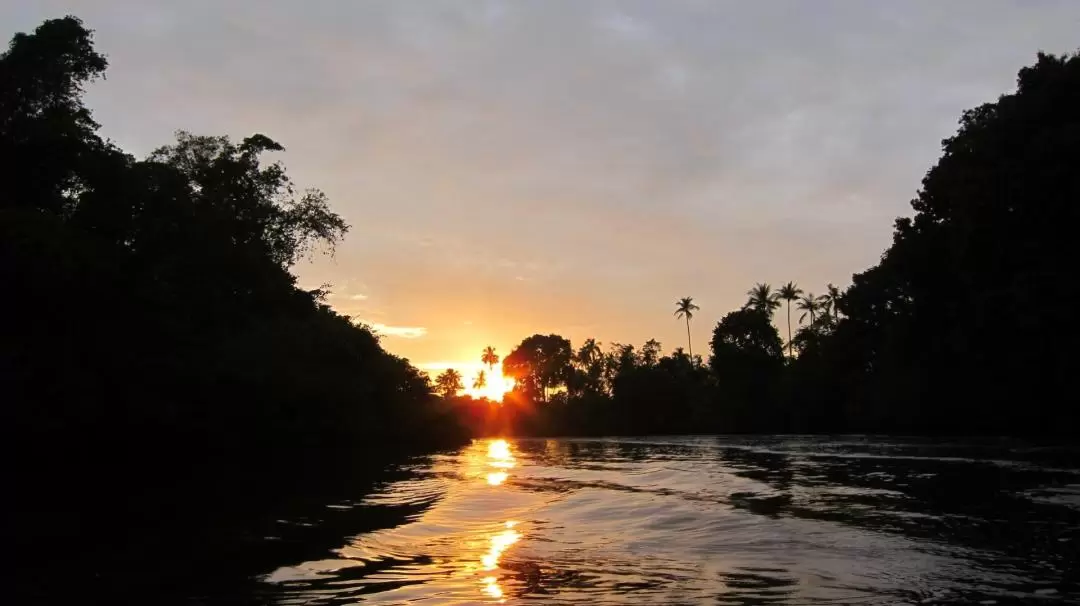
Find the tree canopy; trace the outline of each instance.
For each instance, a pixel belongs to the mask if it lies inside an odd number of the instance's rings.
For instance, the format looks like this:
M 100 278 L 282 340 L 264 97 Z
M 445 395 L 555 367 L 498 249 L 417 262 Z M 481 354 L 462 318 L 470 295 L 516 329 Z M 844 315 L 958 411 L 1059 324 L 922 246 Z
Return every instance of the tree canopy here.
M 6 446 L 67 478 L 81 465 L 96 467 L 95 477 L 123 476 L 123 466 L 100 465 L 108 458 L 191 467 L 213 452 L 219 467 L 234 459 L 255 460 L 284 457 L 307 449 L 352 448 L 371 442 L 434 443 L 454 435 L 454 423 L 435 423 L 447 413 L 432 397 L 428 378 L 405 360 L 384 352 L 376 336 L 325 304 L 326 291 L 300 289 L 290 268 L 309 251 L 334 248 L 349 228 L 319 190 L 297 191 L 281 164 L 264 158 L 284 148 L 268 137 L 257 133 L 235 143 L 228 138 L 178 133 L 177 140 L 140 161 L 103 139 L 81 97 L 87 84 L 104 74 L 106 59 L 94 50 L 92 33 L 75 17 L 47 21 L 30 34 L 17 34 L 0 58 L 0 138 L 6 194 L 0 197 L 0 277 L 6 321 L 0 329 L 0 374 L 8 397 L 4 398 Z

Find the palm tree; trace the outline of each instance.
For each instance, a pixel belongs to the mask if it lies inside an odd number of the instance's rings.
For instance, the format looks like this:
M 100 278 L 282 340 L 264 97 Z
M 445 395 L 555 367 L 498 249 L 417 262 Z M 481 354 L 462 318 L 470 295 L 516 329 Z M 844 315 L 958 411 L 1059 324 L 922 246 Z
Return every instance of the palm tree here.
M 790 311 L 791 303 L 804 293 L 794 282 L 789 281 L 788 283 L 780 287 L 778 294 L 779 299 L 786 301 L 787 313 L 788 350 L 789 358 L 792 358 L 792 338 L 790 321 L 791 317 Z
M 822 304 L 822 311 L 834 321 L 837 320 L 837 305 L 842 296 L 841 290 L 830 282 L 827 286 L 827 293 L 821 296 L 819 300 Z
M 773 292 L 771 286 L 766 283 L 758 283 L 752 289 L 747 292 L 749 299 L 746 306 L 752 308 L 767 314 L 771 318 L 774 310 L 780 306 L 779 298 L 778 294 Z
M 473 390 L 480 390 L 487 386 L 487 382 L 485 370 L 481 369 L 476 376 L 472 384 Z
M 691 337 L 689 323 L 693 316 L 693 312 L 698 311 L 700 308 L 693 303 L 692 297 L 685 297 L 678 300 L 676 304 L 677 308 L 674 314 L 676 318 L 685 318 L 688 338 L 688 346 L 691 360 L 693 360 Z
M 600 391 L 602 385 L 604 354 L 598 342 L 593 338 L 588 338 L 573 356 L 573 362 L 578 368 L 583 379 L 584 388 L 593 391 Z
M 600 346 L 594 338 L 588 338 L 575 354 L 574 358 L 580 367 L 585 368 L 589 368 L 603 357 L 603 353 Z
M 799 319 L 800 324 L 809 314 L 811 320 L 810 325 L 812 328 L 816 323 L 816 314 L 823 308 L 820 299 L 811 293 L 808 293 L 798 299 L 797 309 L 804 312 Z
M 481 361 L 489 367 L 489 370 L 493 370 L 493 366 L 499 362 L 500 358 L 495 352 L 495 350 L 492 346 L 488 346 L 482 351 Z

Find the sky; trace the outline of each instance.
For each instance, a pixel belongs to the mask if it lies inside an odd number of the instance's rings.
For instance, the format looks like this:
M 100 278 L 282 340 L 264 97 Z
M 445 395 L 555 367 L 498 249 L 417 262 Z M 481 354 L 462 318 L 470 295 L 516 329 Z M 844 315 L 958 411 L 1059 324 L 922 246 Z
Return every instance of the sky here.
M 672 316 L 677 298 L 691 295 L 701 308 L 691 325 L 695 353 L 704 353 L 715 321 L 743 303 L 754 282 L 794 282 L 817 294 L 875 263 L 890 241 L 892 220 L 903 213 L 963 111 L 1014 89 L 1016 70 L 1033 62 L 1036 52 L 1070 53 L 1080 47 L 1080 3 L 1074 0 L 788 1 L 706 1 L 286 0 L 228 1 L 0 0 L 4 36 L 31 29 L 46 18 L 75 13 L 96 31 L 97 46 L 111 61 L 106 79 L 93 85 L 86 98 L 106 136 L 140 157 L 171 140 L 176 129 L 240 138 L 260 131 L 285 145 L 279 156 L 298 186 L 321 188 L 352 229 L 333 257 L 318 257 L 295 268 L 303 286 L 331 285 L 333 307 L 378 329 L 387 349 L 427 368 L 475 365 L 486 344 L 505 354 L 525 336 L 541 333 L 637 344 L 656 337 L 667 350 L 686 344 L 685 326 Z

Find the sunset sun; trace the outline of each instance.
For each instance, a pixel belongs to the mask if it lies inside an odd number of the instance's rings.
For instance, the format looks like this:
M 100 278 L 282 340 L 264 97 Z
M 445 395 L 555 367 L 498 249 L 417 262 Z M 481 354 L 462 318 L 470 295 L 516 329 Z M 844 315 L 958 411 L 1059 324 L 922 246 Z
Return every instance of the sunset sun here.
M 471 369 L 469 373 L 465 375 L 465 388 L 462 393 L 475 398 L 485 398 L 495 401 L 501 402 L 505 393 L 511 390 L 514 385 L 514 379 L 503 376 L 501 363 L 497 363 L 493 367 L 481 366 Z M 475 385 L 475 379 L 481 370 L 485 373 L 484 384 L 480 386 Z

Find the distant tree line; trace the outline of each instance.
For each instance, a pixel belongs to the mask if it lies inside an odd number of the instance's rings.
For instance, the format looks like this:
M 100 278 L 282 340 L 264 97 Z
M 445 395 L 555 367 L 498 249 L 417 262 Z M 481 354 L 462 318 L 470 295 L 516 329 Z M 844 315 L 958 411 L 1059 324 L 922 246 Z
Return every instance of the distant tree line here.
M 93 47 L 91 34 L 77 18 L 47 20 L 32 33 L 16 35 L 0 58 L 0 166 L 4 191 L 0 195 L 0 281 L 4 313 L 0 322 L 0 376 L 4 442 L 22 475 L 39 477 L 56 487 L 80 477 L 99 485 L 117 477 L 134 482 L 175 481 L 177 470 L 223 468 L 240 461 L 251 473 L 306 451 L 402 448 L 459 442 L 464 436 L 424 375 L 407 361 L 386 352 L 373 332 L 325 304 L 326 291 L 299 289 L 291 269 L 304 255 L 339 242 L 349 228 L 319 190 L 297 190 L 281 165 L 264 158 L 283 147 L 258 133 L 236 143 L 228 138 L 180 133 L 175 141 L 140 161 L 102 137 L 82 98 L 84 86 L 104 74 L 107 62 Z
M 517 380 L 517 387 L 498 411 L 472 419 L 478 430 L 511 427 L 520 434 L 590 434 L 717 432 L 868 432 L 976 434 L 1077 434 L 1080 399 L 1074 399 L 1077 331 L 1071 304 L 1080 294 L 1077 282 L 1080 199 L 1080 57 L 1039 54 L 1036 63 L 1019 71 L 1016 91 L 964 113 L 957 133 L 943 142 L 944 155 L 926 176 L 912 206 L 915 215 L 896 219 L 892 243 L 876 266 L 855 275 L 847 290 L 829 284 L 822 296 L 805 293 L 792 281 L 774 291 L 767 283 L 754 286 L 744 307 L 724 315 L 714 327 L 707 365 L 678 349 L 666 356 L 652 339 L 639 348 L 614 342 L 605 349 L 591 338 L 576 347 L 559 335 L 534 335 L 523 340 L 504 360 L 503 371 Z M 688 323 L 699 309 L 689 297 L 676 302 L 676 315 Z M 771 320 L 779 307 L 784 306 L 786 344 Z M 791 306 L 799 313 L 798 329 L 792 334 Z

